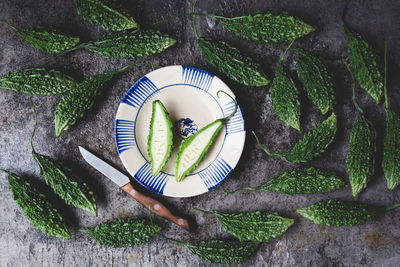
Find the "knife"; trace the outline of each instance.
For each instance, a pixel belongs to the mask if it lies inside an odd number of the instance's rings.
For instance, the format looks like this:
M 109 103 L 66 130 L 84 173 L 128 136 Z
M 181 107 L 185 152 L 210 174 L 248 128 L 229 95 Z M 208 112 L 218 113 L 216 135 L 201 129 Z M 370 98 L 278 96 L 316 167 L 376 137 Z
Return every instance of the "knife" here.
M 138 191 L 132 186 L 128 177 L 109 164 L 104 161 L 85 149 L 79 145 L 79 149 L 82 156 L 89 164 L 100 172 L 119 186 L 123 190 L 127 193 L 133 198 L 147 208 L 150 208 L 151 212 L 152 212 L 171 221 L 181 227 L 185 228 L 189 231 L 189 225 L 188 221 L 182 218 L 176 216 L 171 213 L 163 204 L 156 200 L 148 196 L 144 195 Z

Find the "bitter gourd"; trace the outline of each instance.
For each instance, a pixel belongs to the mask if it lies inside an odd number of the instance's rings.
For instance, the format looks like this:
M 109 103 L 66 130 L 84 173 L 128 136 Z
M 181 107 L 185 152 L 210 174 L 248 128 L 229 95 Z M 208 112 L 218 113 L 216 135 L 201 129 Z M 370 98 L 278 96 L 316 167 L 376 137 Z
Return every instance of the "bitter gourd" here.
M 181 143 L 176 160 L 175 178 L 177 182 L 182 181 L 186 175 L 193 171 L 202 160 L 218 134 L 227 121 L 236 113 L 237 109 L 237 104 L 236 100 L 229 95 L 223 91 L 218 91 L 217 95 L 219 98 L 219 93 L 222 92 L 229 96 L 235 104 L 235 109 L 231 114 L 224 118 L 218 119 L 199 130 L 198 132 L 193 135 L 188 137 L 185 141 Z
M 276 212 L 256 211 L 230 214 L 228 213 L 224 213 L 214 210 L 207 211 L 196 208 L 193 209 L 208 214 L 214 214 L 222 228 L 227 232 L 239 239 L 241 241 L 268 242 L 272 239 L 280 236 L 294 223 L 294 219 L 285 218 L 280 216 Z
M 375 101 L 379 103 L 383 93 L 383 80 L 379 63 L 379 59 L 373 50 L 371 46 L 360 34 L 353 32 L 344 25 L 344 30 L 346 35 L 347 41 L 348 54 L 350 61 L 350 67 L 354 70 L 354 75 L 359 84 L 361 88 L 368 92 Z
M 92 213 L 97 217 L 97 209 L 95 197 L 93 192 L 88 185 L 84 182 L 69 168 L 63 165 L 63 163 L 50 157 L 37 153 L 34 148 L 32 141 L 37 127 L 37 117 L 35 108 L 32 101 L 32 105 L 35 116 L 35 124 L 30 141 L 33 158 L 40 170 L 40 174 L 44 177 L 46 182 L 60 198 L 64 200 L 66 204 L 84 209 Z
M 387 182 L 387 188 L 391 190 L 395 189 L 400 183 L 400 164 L 399 166 L 400 158 L 400 116 L 390 109 L 388 97 L 387 92 L 386 80 L 387 68 L 387 44 L 385 41 L 385 69 L 384 73 L 385 75 L 384 82 L 385 108 L 386 118 L 384 146 L 383 160 L 382 165 L 383 169 Z
M 53 29 L 49 30 L 39 29 L 41 28 L 35 29 L 18 29 L 11 25 L 5 22 L 1 21 L 0 22 L 6 25 L 10 28 L 17 32 L 20 36 L 28 42 L 34 47 L 42 51 L 49 53 L 60 53 L 64 51 L 68 50 L 76 46 L 80 41 L 80 37 L 73 37 L 65 35 Z
M 152 175 L 155 175 L 162 169 L 170 157 L 173 143 L 173 133 L 172 129 L 173 127 L 167 111 L 160 99 L 152 102 L 152 115 L 150 125 L 150 130 L 148 138 L 148 154 L 150 158 Z
M 282 60 L 280 60 L 277 65 L 275 72 L 275 75 L 270 88 L 271 92 L 272 105 L 275 112 L 279 115 L 280 119 L 288 125 L 300 131 L 300 109 L 299 92 L 290 76 L 283 70 Z
M 130 14 L 128 10 L 121 5 L 118 1 L 114 0 L 76 0 L 77 9 L 78 13 L 84 18 L 84 20 L 94 25 L 103 27 L 104 29 L 114 31 L 118 31 L 130 29 L 139 27 Z
M 276 176 L 270 179 L 265 183 L 259 186 L 253 187 L 242 187 L 227 193 L 232 193 L 243 189 L 270 192 L 274 192 L 293 195 L 294 194 L 308 194 L 325 193 L 330 192 L 344 186 L 342 179 L 338 178 L 335 172 L 324 170 L 319 168 L 309 167 L 300 167 L 292 170 L 283 170 Z
M 70 50 L 70 51 L 82 48 L 108 58 L 128 58 L 145 57 L 162 52 L 176 43 L 176 40 L 167 35 L 154 30 L 136 30 L 134 31 L 124 31 L 111 33 L 106 35 L 97 41 L 82 44 Z
M 349 176 L 349 180 L 352 188 L 353 197 L 356 197 L 362 190 L 366 188 L 369 181 L 374 173 L 376 143 L 376 132 L 371 122 L 363 115 L 363 111 L 356 102 L 355 87 L 355 83 L 352 72 L 347 64 L 343 61 L 351 75 L 353 82 L 353 103 L 356 109 L 356 116 L 351 130 L 349 142 L 349 148 L 346 157 L 346 170 Z
M 193 16 L 193 27 L 195 35 L 198 40 L 198 47 L 203 57 L 213 66 L 233 80 L 246 86 L 262 86 L 267 85 L 269 81 L 263 72 L 260 64 L 256 63 L 254 59 L 243 54 L 236 48 L 223 41 L 210 38 L 204 38 L 199 36 L 195 25 L 195 16 Z M 194 14 L 195 6 L 197 1 L 195 1 L 193 7 L 193 12 Z
M 307 162 L 321 155 L 332 142 L 336 134 L 337 128 L 337 120 L 336 116 L 333 112 L 331 116 L 324 121 L 316 125 L 313 129 L 308 132 L 289 150 L 285 152 L 279 153 L 272 153 L 267 150 L 266 147 L 261 144 L 258 138 L 254 132 L 253 133 L 260 148 L 268 155 L 274 157 L 278 157 L 286 161 L 293 163 L 298 163 Z
M 376 219 L 378 217 L 384 214 L 385 212 L 400 206 L 400 203 L 389 207 L 376 206 L 358 202 L 351 201 L 331 200 L 322 200 L 308 207 L 295 210 L 303 216 L 311 220 L 317 224 L 331 226 L 352 226 Z
M 329 110 L 333 110 L 335 99 L 333 84 L 333 79 L 326 66 L 321 59 L 302 49 L 295 49 L 297 52 L 297 63 L 296 67 L 299 79 L 302 83 L 307 94 L 309 99 L 319 108 L 323 115 L 327 113 Z
M 207 38 L 200 37 L 198 40 L 198 47 L 203 57 L 213 66 L 233 80 L 246 86 L 263 86 L 268 84 L 269 82 L 262 69 L 260 64 L 256 63 L 253 58 L 244 55 L 236 48 L 223 41 Z
M 8 175 L 9 188 L 11 191 L 14 199 L 22 210 L 24 214 L 33 224 L 37 228 L 47 235 L 51 236 L 69 238 L 71 237 L 70 233 L 67 228 L 61 215 L 44 194 L 40 193 L 37 188 L 32 185 L 24 179 L 13 173 L 4 170 L 0 170 Z
M 93 107 L 95 101 L 98 95 L 100 95 L 106 83 L 112 79 L 114 75 L 135 64 L 133 64 L 124 67 L 120 69 L 104 73 L 89 77 L 79 83 L 70 91 L 62 97 L 58 104 L 54 113 L 55 130 L 57 138 L 62 133 L 70 128 L 77 123 L 77 121 L 85 115 L 86 111 Z
M 3 88 L 26 94 L 50 95 L 63 93 L 67 91 L 72 89 L 76 84 L 75 80 L 71 77 L 62 73 L 62 72 L 53 69 L 37 68 L 28 68 L 12 72 L 0 77 L 0 88 Z
M 185 246 L 194 254 L 198 256 L 202 259 L 213 263 L 217 263 L 226 265 L 239 264 L 248 261 L 256 252 L 258 248 L 260 243 L 258 242 L 246 241 L 248 242 L 241 242 L 237 240 L 209 240 L 203 241 L 196 243 L 188 242 L 184 242 L 170 238 L 164 237 L 168 240 Z
M 130 247 L 146 243 L 162 230 L 162 228 L 152 223 L 150 223 L 137 217 L 130 217 L 126 218 L 119 218 L 103 223 L 94 227 L 88 228 L 81 228 L 80 231 L 83 232 L 100 244 L 107 247 L 112 247 L 116 248 L 125 247 Z

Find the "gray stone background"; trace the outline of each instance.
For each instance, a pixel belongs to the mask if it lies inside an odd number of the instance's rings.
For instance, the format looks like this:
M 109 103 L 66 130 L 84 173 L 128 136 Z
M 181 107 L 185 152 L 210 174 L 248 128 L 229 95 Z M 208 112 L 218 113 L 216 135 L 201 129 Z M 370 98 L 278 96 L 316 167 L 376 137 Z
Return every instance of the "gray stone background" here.
M 214 217 L 195 212 L 190 208 L 216 209 L 228 212 L 248 211 L 258 209 L 278 211 L 281 215 L 296 218 L 296 223 L 283 236 L 261 246 L 258 252 L 245 266 L 400 266 L 400 209 L 391 211 L 378 220 L 355 227 L 331 227 L 319 226 L 296 214 L 293 210 L 327 198 L 351 199 L 351 189 L 347 188 L 324 195 L 304 195 L 292 196 L 269 193 L 244 191 L 228 196 L 222 190 L 231 190 L 244 185 L 259 185 L 283 169 L 289 169 L 296 166 L 267 156 L 257 147 L 254 139 L 248 135 L 242 158 L 230 177 L 218 187 L 206 194 L 186 199 L 159 198 L 177 212 L 188 216 L 196 224 L 193 230 L 189 233 L 158 217 L 153 219 L 165 228 L 164 234 L 185 241 L 197 241 L 228 236 L 218 225 Z M 60 159 L 80 168 L 84 177 L 96 190 L 98 197 L 99 217 L 95 217 L 84 211 L 68 207 L 53 195 L 53 200 L 58 204 L 72 223 L 81 226 L 91 226 L 116 217 L 134 215 L 147 217 L 147 211 L 80 158 L 77 146 L 82 145 L 98 153 L 118 168 L 124 170 L 115 148 L 113 129 L 114 117 L 123 95 L 136 80 L 151 70 L 151 67 L 139 66 L 120 74 L 107 88 L 94 107 L 81 122 L 59 138 L 54 138 L 53 113 L 60 96 L 34 96 L 39 122 L 34 144 L 38 152 Z M 32 226 L 12 199 L 5 175 L 0 174 L 0 266 L 213 266 L 193 255 L 184 247 L 156 237 L 148 244 L 131 248 L 113 249 L 100 246 L 72 228 L 72 238 L 68 240 L 46 236 Z M 295 42 L 295 46 L 306 48 L 325 58 L 335 76 L 335 88 L 337 95 L 338 135 L 324 156 L 307 164 L 337 171 L 346 181 L 345 158 L 350 129 L 355 114 L 351 99 L 351 80 L 341 61 L 341 57 L 346 55 L 346 44 L 340 18 L 345 1 L 309 0 L 305 1 L 287 0 L 283 1 L 241 0 L 222 1 L 200 0 L 198 11 L 230 16 L 241 15 L 259 10 L 286 11 L 303 19 L 318 28 L 316 32 Z M 195 66 L 210 71 L 221 77 L 234 91 L 244 111 L 247 130 L 256 130 L 265 146 L 274 151 L 285 151 L 303 135 L 285 125 L 272 110 L 269 88 L 247 88 L 232 81 L 205 62 L 198 52 L 190 18 L 182 17 L 154 27 L 175 37 L 179 42 L 164 53 L 150 57 L 145 60 L 162 66 L 178 64 Z M 392 107 L 399 112 L 399 93 L 400 2 L 395 0 L 377 1 L 354 1 L 350 3 L 345 19 L 349 27 L 365 35 L 383 56 L 384 40 L 388 40 L 389 79 L 388 88 Z M 29 96 L 0 89 L 0 167 L 14 172 L 43 185 L 43 181 L 31 156 L 29 141 L 34 122 Z M 81 37 L 83 41 L 94 40 L 106 32 L 87 23 L 77 15 L 73 0 L 1 0 L 0 5 L 0 18 L 20 28 L 39 26 L 51 26 Z M 381 169 L 384 117 L 383 106 L 375 104 L 365 92 L 358 90 L 358 100 L 378 130 L 378 150 L 376 174 L 369 186 L 359 197 L 360 201 L 382 205 L 389 205 L 400 202 L 399 188 L 389 193 Z M 2 25 L 0 29 L 0 75 L 23 68 L 39 66 L 50 60 L 52 56 L 36 50 L 10 29 Z M 136 61 L 132 59 L 121 60 L 107 59 L 89 52 L 80 50 L 61 57 L 50 66 L 70 74 L 79 80 L 85 77 L 118 68 Z M 201 35 L 217 37 L 237 46 L 260 61 L 270 79 L 282 51 L 263 45 L 250 44 L 236 38 L 210 19 L 198 18 L 198 28 Z M 153 22 L 172 14 L 190 12 L 192 1 L 133 0 L 125 2 L 140 25 L 150 28 Z M 304 97 L 301 123 L 305 132 L 324 119 L 315 107 Z M 285 65 L 294 73 L 295 58 L 289 53 Z

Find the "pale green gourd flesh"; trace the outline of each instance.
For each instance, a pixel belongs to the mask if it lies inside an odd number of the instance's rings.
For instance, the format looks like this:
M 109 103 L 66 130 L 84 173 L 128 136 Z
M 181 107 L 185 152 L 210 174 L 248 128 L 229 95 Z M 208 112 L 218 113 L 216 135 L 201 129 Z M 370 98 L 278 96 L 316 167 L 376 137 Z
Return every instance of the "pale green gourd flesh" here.
M 170 157 L 173 143 L 173 134 L 172 129 L 173 127 L 167 111 L 166 109 L 160 100 L 155 100 L 157 101 L 153 101 L 152 108 L 152 116 L 150 126 L 150 132 L 148 138 L 148 154 L 150 158 L 152 175 L 157 175 L 165 165 Z

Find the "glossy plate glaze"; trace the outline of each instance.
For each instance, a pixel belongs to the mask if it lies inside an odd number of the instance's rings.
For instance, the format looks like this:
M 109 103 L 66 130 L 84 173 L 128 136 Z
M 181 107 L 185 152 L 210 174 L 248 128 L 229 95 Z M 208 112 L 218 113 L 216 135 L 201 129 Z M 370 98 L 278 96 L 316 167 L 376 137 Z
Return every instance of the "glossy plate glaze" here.
M 228 122 L 219 134 L 205 157 L 196 169 L 181 182 L 176 182 L 174 177 L 176 156 L 180 143 L 187 137 L 193 134 L 203 127 L 217 119 L 228 116 L 234 109 L 234 102 L 227 96 L 221 93 L 219 99 L 216 94 L 221 89 L 233 97 L 235 97 L 233 93 L 224 82 L 217 77 L 203 70 L 192 67 L 182 66 L 168 66 L 153 71 L 140 78 L 129 90 L 123 98 L 117 112 L 115 123 L 115 137 L 118 153 L 124 165 L 128 171 L 140 184 L 153 191 L 163 195 L 174 197 L 186 197 L 195 196 L 207 192 L 218 185 L 228 176 L 239 160 L 245 143 L 245 128 L 243 116 L 240 107 L 236 113 Z M 161 172 L 154 177 L 151 173 L 149 159 L 147 152 L 147 141 L 152 109 L 152 102 L 157 99 L 162 101 L 169 113 L 171 120 L 174 125 L 174 147 L 171 157 Z

